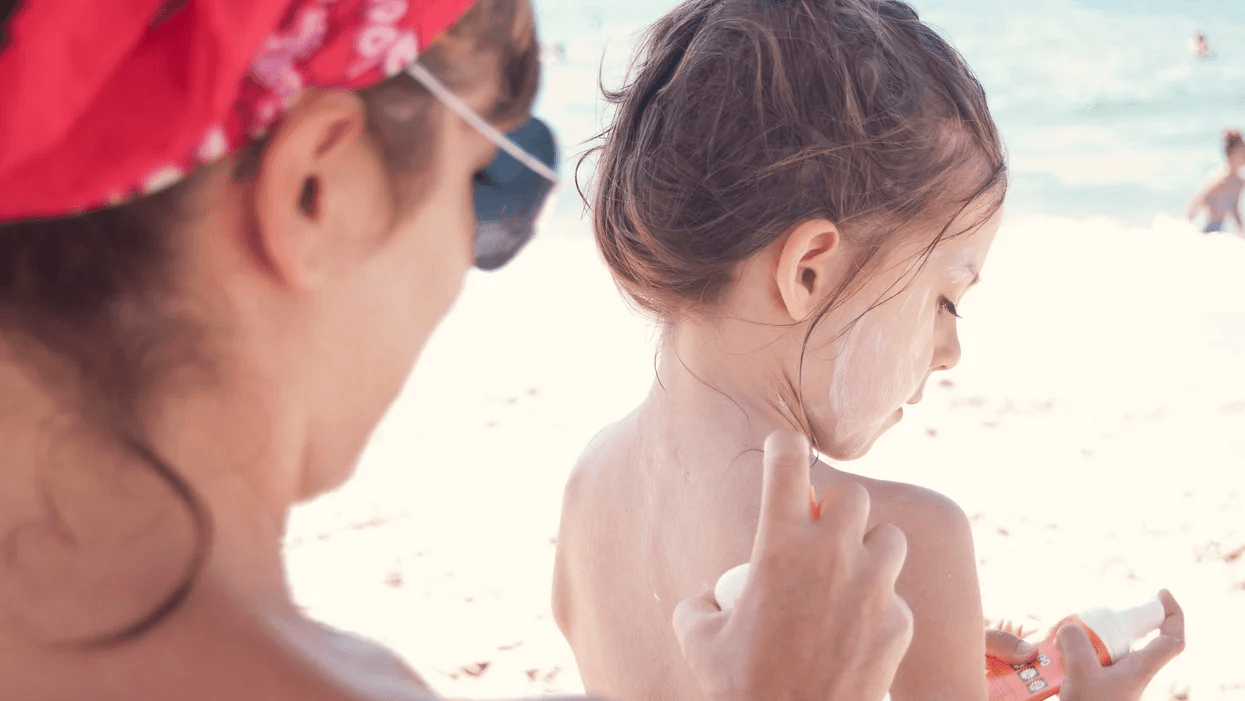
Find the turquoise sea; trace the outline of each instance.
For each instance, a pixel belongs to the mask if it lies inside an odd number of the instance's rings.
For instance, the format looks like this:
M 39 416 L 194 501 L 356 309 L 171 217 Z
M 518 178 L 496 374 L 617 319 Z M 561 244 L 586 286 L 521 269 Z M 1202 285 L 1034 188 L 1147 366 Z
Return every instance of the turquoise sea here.
M 1008 214 L 1044 214 L 1079 219 L 1103 215 L 1131 225 L 1149 225 L 1159 213 L 1180 218 L 1191 195 L 1221 162 L 1220 135 L 1225 126 L 1245 126 L 1245 3 L 1234 0 L 915 0 L 912 5 L 962 52 L 983 83 L 1009 149 L 1012 178 Z M 536 111 L 554 124 L 566 146 L 568 174 L 582 143 L 599 127 L 606 113 L 597 88 L 599 75 L 609 87 L 620 84 L 638 33 L 674 5 L 668 0 L 536 0 L 539 28 L 546 47 L 546 83 Z M 558 218 L 577 218 L 581 205 L 572 189 L 561 196 L 555 213 Z M 1188 44 L 1197 30 L 1204 31 L 1215 53 L 1208 59 L 1195 59 Z

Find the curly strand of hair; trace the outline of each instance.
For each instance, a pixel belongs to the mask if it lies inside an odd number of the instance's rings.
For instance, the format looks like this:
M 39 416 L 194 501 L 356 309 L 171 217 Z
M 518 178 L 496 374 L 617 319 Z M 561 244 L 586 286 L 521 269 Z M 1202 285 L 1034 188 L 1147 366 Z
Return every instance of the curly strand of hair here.
M 51 643 L 55 648 L 84 649 L 115 646 L 137 638 L 166 618 L 189 594 L 212 546 L 211 516 L 191 486 L 145 439 L 139 416 L 155 384 L 167 373 L 184 365 L 206 363 L 195 344 L 201 336 L 198 326 L 154 301 L 172 297 L 173 243 L 165 228 L 176 224 L 184 214 L 179 203 L 198 180 L 194 176 L 170 188 L 127 205 L 61 219 L 14 222 L 0 225 L 0 326 L 7 344 L 50 392 L 68 393 L 84 420 L 163 481 L 191 516 L 194 539 L 186 569 L 172 590 L 149 610 L 121 630 L 84 639 Z
M 183 503 L 192 517 L 196 536 L 193 549 L 183 576 L 176 586 L 157 604 L 143 616 L 119 631 L 67 644 L 64 647 L 80 649 L 105 649 L 119 646 L 141 637 L 165 620 L 183 604 L 193 590 L 199 573 L 205 565 L 211 550 L 213 529 L 210 514 L 190 484 L 145 441 L 133 437 L 120 441 L 122 446 L 151 469 L 172 488 L 177 499 Z

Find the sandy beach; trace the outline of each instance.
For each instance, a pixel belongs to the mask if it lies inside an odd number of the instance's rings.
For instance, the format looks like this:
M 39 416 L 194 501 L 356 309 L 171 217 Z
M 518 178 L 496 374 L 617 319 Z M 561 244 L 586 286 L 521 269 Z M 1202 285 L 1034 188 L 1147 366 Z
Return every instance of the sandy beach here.
M 1085 607 L 1130 605 L 1167 586 L 1187 610 L 1187 650 L 1152 683 L 1145 699 L 1245 700 L 1245 648 L 1238 636 L 1245 624 L 1245 241 L 1231 234 L 1204 236 L 1187 224 L 1160 216 L 1149 227 L 1026 215 L 1007 218 L 978 286 L 961 306 L 964 362 L 932 383 L 925 399 L 864 458 L 840 468 L 932 487 L 957 500 L 973 522 L 986 615 L 1043 631 L 1063 616 Z M 374 438 L 356 478 L 341 490 L 297 510 L 286 542 L 290 577 L 298 601 L 314 617 L 387 643 L 403 655 L 440 691 L 450 697 L 503 698 L 582 690 L 573 659 L 551 618 L 548 592 L 563 482 L 580 448 L 601 427 L 625 413 L 647 392 L 652 378 L 654 331 L 620 301 L 581 221 L 555 221 L 510 269 L 469 277 L 463 297 L 430 344 L 404 393 Z

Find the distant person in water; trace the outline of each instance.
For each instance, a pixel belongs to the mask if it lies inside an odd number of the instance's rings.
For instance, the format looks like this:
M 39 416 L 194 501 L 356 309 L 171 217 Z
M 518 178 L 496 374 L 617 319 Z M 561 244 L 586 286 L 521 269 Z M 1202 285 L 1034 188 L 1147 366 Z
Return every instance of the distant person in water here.
M 1197 31 L 1189 44 L 1191 53 L 1197 58 L 1202 59 L 1213 57 L 1213 50 L 1208 41 L 1205 34 L 1201 31 Z
M 1245 227 L 1242 222 L 1239 206 L 1240 195 L 1245 184 L 1240 172 L 1245 165 L 1245 142 L 1240 131 L 1236 129 L 1227 129 L 1224 134 L 1224 148 L 1226 159 L 1226 169 L 1216 174 L 1205 188 L 1191 201 L 1188 212 L 1188 218 L 1191 222 L 1201 210 L 1206 210 L 1206 222 L 1203 229 L 1204 233 L 1222 231 L 1225 219 L 1230 215 L 1235 222 L 1237 232 L 1245 237 Z

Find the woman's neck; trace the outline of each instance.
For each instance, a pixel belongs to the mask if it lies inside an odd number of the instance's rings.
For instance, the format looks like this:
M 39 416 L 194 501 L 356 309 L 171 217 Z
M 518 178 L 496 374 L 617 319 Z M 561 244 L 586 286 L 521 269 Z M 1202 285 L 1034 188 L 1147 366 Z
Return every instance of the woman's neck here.
M 287 517 L 299 494 L 305 429 L 299 413 L 291 410 L 278 384 L 265 382 L 255 372 L 234 374 L 247 382 L 222 382 L 162 404 L 157 422 L 153 422 L 153 438 L 169 461 L 193 488 L 211 517 L 212 554 L 205 568 L 214 580 L 231 589 L 232 595 L 261 608 L 291 609 L 281 556 Z
M 13 545 L 8 564 L 0 573 L 0 628 L 0 636 L 48 642 L 84 640 L 119 633 L 146 616 L 188 580 L 194 583 L 189 597 L 201 593 L 200 582 L 209 581 L 256 608 L 292 611 L 281 561 L 282 535 L 294 488 L 274 476 L 294 473 L 294 469 L 275 470 L 274 463 L 292 463 L 296 456 L 279 449 L 274 439 L 283 433 L 262 416 L 277 416 L 274 407 L 230 401 L 220 384 L 161 405 L 161 421 L 150 430 L 139 450 L 127 449 L 113 435 L 77 413 L 82 403 L 54 394 L 21 363 L 6 356 L 0 360 L 0 394 L 11 401 L 0 407 L 0 434 L 7 449 L 0 458 L 0 496 L 7 506 L 0 515 L 0 536 Z

